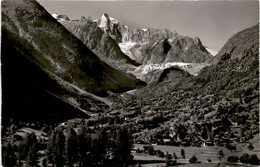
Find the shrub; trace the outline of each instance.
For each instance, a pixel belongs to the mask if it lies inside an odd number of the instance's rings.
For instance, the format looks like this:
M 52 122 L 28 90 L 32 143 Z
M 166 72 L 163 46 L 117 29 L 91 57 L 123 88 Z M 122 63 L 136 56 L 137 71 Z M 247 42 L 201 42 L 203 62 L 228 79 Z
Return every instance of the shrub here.
M 197 157 L 193 155 L 190 159 L 189 162 L 192 163 L 197 163 L 198 161 Z
M 229 149 L 227 150 L 232 150 L 230 151 L 236 150 L 236 145 L 227 144 L 226 147 L 227 148 Z
M 246 153 L 244 154 L 240 157 L 240 162 L 245 163 L 253 164 L 254 165 L 258 165 L 259 163 L 259 159 L 256 154 L 255 154 L 248 156 L 250 155 Z
M 247 146 L 248 150 L 253 150 L 254 149 L 254 145 L 253 147 L 252 143 L 249 143 L 248 148 Z
M 164 152 L 163 152 L 160 150 L 156 150 L 156 153 L 158 157 L 164 158 L 165 157 Z
M 173 158 L 178 159 L 177 155 L 174 153 L 173 154 Z
M 223 151 L 224 150 L 220 150 L 218 153 L 219 157 L 218 157 L 220 161 L 221 161 L 221 160 L 225 155 Z
M 150 155 L 154 155 L 154 147 L 150 144 L 147 150 L 148 154 Z
M 245 153 L 242 155 L 241 154 L 240 161 L 240 162 L 245 163 L 249 162 L 248 161 L 249 154 Z
M 227 162 L 232 162 L 233 163 L 238 162 L 238 158 L 239 160 L 238 156 L 229 156 L 227 160 L 229 161 Z
M 258 165 L 259 163 L 259 159 L 256 154 L 252 154 L 254 155 L 250 155 L 248 158 L 248 163 L 255 165 Z

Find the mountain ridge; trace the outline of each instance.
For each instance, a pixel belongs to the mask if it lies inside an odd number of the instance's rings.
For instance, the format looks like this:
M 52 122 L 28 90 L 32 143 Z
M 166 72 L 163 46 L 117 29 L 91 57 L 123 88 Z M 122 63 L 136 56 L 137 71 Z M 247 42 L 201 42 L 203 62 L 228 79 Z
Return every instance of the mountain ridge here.
M 18 103 L 18 107 L 21 102 L 15 100 L 15 96 L 20 97 L 19 93 L 25 97 L 28 90 L 28 98 L 24 98 L 27 105 L 22 105 L 21 109 L 26 110 L 37 115 L 32 106 L 36 105 L 29 99 L 40 99 L 44 102 L 50 102 L 50 98 L 59 103 L 62 110 L 66 104 L 69 110 L 65 109 L 67 113 L 72 112 L 79 113 L 79 110 L 89 113 L 94 112 L 99 112 L 107 108 L 107 101 L 99 102 L 100 98 L 96 98 L 95 95 L 104 96 L 111 92 L 122 92 L 144 86 L 145 83 L 135 78 L 133 75 L 124 73 L 114 69 L 102 61 L 77 38 L 72 34 L 47 12 L 38 2 L 31 0 L 23 0 L 19 1 L 11 0 L 2 2 L 2 35 L 2 41 L 7 41 L 8 45 L 7 49 L 3 48 L 7 44 L 2 44 L 2 64 L 7 70 L 3 71 L 4 80 L 3 89 L 14 93 L 9 96 L 5 93 L 3 97 L 14 103 Z M 17 91 L 12 91 L 11 84 L 15 88 L 15 80 L 7 77 L 9 72 L 17 73 L 20 76 L 28 79 L 28 85 L 31 85 L 34 91 L 30 91 L 30 87 L 23 83 L 24 89 L 14 89 Z M 23 59 L 22 63 L 18 66 L 12 66 L 8 69 L 6 64 L 13 64 L 9 61 L 15 61 L 19 58 Z M 62 111 L 47 108 L 53 106 L 44 105 L 46 110 L 52 111 L 54 114 Z M 38 72 L 44 82 L 34 79 Z M 33 69 L 38 68 L 31 74 L 27 66 Z M 16 113 L 20 110 L 13 109 L 12 114 Z M 44 113 L 44 110 L 39 110 L 39 113 Z M 4 113 L 8 115 L 6 108 Z M 21 70 L 23 65 L 25 70 Z M 56 88 L 57 90 L 52 88 L 51 85 Z M 88 94 L 83 92 L 89 92 Z
M 197 63 L 205 62 L 212 57 L 211 52 L 210 54 L 202 44 L 199 38 L 192 38 L 179 35 L 175 30 L 163 29 L 158 29 L 148 28 L 146 29 L 130 28 L 127 26 L 122 24 L 121 22 L 105 13 L 100 17 L 102 18 L 96 20 L 88 19 L 88 23 L 82 24 L 82 20 L 72 21 L 74 25 L 71 26 L 65 22 L 64 20 L 62 24 L 80 39 L 97 54 L 104 55 L 101 57 L 111 57 L 111 53 L 101 51 L 108 47 L 103 44 L 97 46 L 96 49 L 92 47 L 89 41 L 93 41 L 93 38 L 86 34 L 86 32 L 94 33 L 101 34 L 98 38 L 105 36 L 102 34 L 107 34 L 108 38 L 97 40 L 96 38 L 96 44 L 99 41 L 103 41 L 106 39 L 107 43 L 115 43 L 110 45 L 117 54 L 121 54 L 126 55 L 131 60 L 133 60 L 137 63 L 132 63 L 130 60 L 130 64 L 136 65 L 141 64 L 152 64 L 172 62 Z M 87 29 L 83 30 L 82 26 L 83 27 L 87 27 Z M 89 28 L 93 26 L 97 28 Z M 119 56 L 122 57 L 125 59 L 125 56 Z M 166 47 L 168 42 L 168 48 Z M 100 31 L 101 29 L 103 33 Z M 152 48 L 156 47 L 156 49 Z
M 218 63 L 222 58 L 225 59 L 229 59 L 229 58 L 233 59 L 237 58 L 241 58 L 244 56 L 244 52 L 248 52 L 245 54 L 250 54 L 248 55 L 255 54 L 257 51 L 258 53 L 258 46 L 255 45 L 255 43 L 259 42 L 258 39 L 259 41 L 258 35 L 251 35 L 253 34 L 257 34 L 258 30 L 259 24 L 253 26 L 240 31 L 236 33 L 230 38 L 228 40 L 222 48 L 218 53 L 210 62 L 214 64 Z M 222 56 L 226 55 L 225 58 Z
M 101 30 L 95 22 L 93 22 L 91 18 L 87 18 L 83 17 L 82 16 L 80 20 L 62 20 L 58 18 L 59 14 L 58 16 L 57 14 L 56 19 L 72 33 L 77 37 L 90 49 L 102 60 L 104 61 L 113 67 L 119 69 L 122 64 L 130 64 L 135 66 L 139 64 L 124 54 L 114 40 L 108 35 Z M 59 15 L 62 16 L 64 15 Z
M 130 28 L 122 24 L 121 22 L 111 17 L 107 14 L 103 14 L 101 18 L 95 21 L 98 25 L 103 31 L 111 36 L 118 44 L 122 51 L 126 54 L 131 58 L 135 60 L 141 64 L 149 64 L 173 62 L 180 62 L 189 63 L 193 62 L 200 63 L 204 62 L 211 58 L 212 56 L 205 48 L 202 44 L 199 38 L 192 38 L 179 35 L 175 30 L 163 29 L 156 29 L 150 28 L 146 29 Z M 168 42 L 169 49 L 165 48 L 165 44 L 164 40 Z M 112 21 L 108 20 L 111 18 L 114 20 Z M 157 48 L 153 50 L 154 47 L 158 47 Z

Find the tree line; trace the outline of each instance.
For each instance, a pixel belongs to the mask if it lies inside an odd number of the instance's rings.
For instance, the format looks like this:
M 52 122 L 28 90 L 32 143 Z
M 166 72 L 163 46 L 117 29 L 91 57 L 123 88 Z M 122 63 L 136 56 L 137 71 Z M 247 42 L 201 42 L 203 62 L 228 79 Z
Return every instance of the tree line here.
M 3 149 L 2 158 L 2 164 L 4 167 L 23 166 L 25 162 L 25 166 L 37 166 L 38 161 L 38 153 L 37 153 L 40 147 L 40 145 L 37 140 L 35 133 L 27 133 L 22 141 L 17 145 L 11 144 L 10 142 L 5 146 L 2 145 L 2 151 Z
M 132 136 L 128 128 L 124 127 L 116 128 L 109 130 L 108 134 L 105 128 L 101 128 L 94 133 L 95 134 L 90 134 L 88 129 L 85 125 L 81 125 L 77 134 L 74 129 L 69 127 L 68 129 L 57 128 L 53 130 L 50 136 L 47 147 L 47 159 L 49 164 L 52 164 L 58 167 L 65 166 L 91 166 L 127 166 L 132 162 L 133 158 L 131 154 L 131 150 L 133 146 Z
M 129 128 L 125 127 L 115 127 L 110 129 L 100 128 L 94 132 L 85 125 L 80 125 L 77 131 L 71 127 L 64 127 L 60 126 L 51 131 L 46 145 L 45 143 L 45 149 L 37 140 L 35 133 L 28 133 L 19 144 L 15 145 L 9 142 L 8 144 L 2 147 L 3 152 L 2 157 L 2 163 L 4 167 L 23 166 L 52 166 L 61 167 L 66 166 L 70 167 L 77 166 L 81 167 L 94 166 L 127 166 L 133 162 L 133 157 L 131 154 L 131 150 L 133 146 L 133 142 L 132 135 Z M 39 150 L 46 151 L 42 154 L 39 154 Z

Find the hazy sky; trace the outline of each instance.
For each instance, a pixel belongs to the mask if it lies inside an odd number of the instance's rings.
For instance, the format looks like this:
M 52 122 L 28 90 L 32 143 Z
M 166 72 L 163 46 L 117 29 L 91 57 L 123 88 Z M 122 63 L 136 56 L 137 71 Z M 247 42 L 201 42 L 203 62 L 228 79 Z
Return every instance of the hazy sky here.
M 130 27 L 147 28 L 164 28 L 176 30 L 179 34 L 192 37 L 199 37 L 204 45 L 214 50 L 220 50 L 225 43 L 234 33 L 257 24 L 259 20 L 259 1 L 180 1 L 83 1 L 76 1 L 68 0 L 64 1 L 58 0 L 37 0 L 50 13 L 66 14 L 71 19 L 78 19 L 82 16 L 86 17 L 90 16 L 94 19 L 97 19 L 101 17 L 104 12 L 120 21 L 125 25 Z

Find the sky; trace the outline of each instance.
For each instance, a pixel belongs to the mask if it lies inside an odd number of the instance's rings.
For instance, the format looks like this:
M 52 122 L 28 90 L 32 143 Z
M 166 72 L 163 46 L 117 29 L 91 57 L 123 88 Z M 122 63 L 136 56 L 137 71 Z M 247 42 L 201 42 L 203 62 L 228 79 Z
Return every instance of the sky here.
M 86 17 L 91 16 L 94 20 L 100 18 L 104 12 L 106 13 L 111 17 L 115 18 L 128 27 L 139 28 L 165 28 L 174 30 L 181 35 L 193 37 L 199 37 L 204 45 L 215 51 L 219 51 L 230 37 L 237 32 L 257 24 L 259 21 L 259 2 L 254 0 L 232 1 L 173 1 L 175 0 L 167 1 L 128 1 L 89 1 L 83 0 L 79 1 L 71 0 L 37 0 L 49 13 L 53 14 L 55 13 L 67 15 L 70 19 L 80 19 L 82 15 Z

